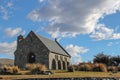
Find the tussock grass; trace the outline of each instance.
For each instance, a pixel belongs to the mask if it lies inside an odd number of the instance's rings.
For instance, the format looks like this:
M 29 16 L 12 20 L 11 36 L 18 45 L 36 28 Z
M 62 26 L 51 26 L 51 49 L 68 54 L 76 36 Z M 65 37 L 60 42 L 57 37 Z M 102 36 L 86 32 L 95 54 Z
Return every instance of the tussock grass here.
M 26 69 L 31 71 L 31 74 L 38 74 L 47 70 L 46 66 L 42 64 L 26 64 Z
M 120 66 L 117 67 L 118 71 L 120 71 Z
M 118 71 L 118 67 L 114 66 L 109 66 L 108 69 L 108 71 L 114 72 Z
M 96 63 L 94 66 L 94 68 L 96 71 L 107 72 L 107 68 L 105 64 L 101 63 Z M 94 71 L 94 70 L 93 69 L 93 71 Z
M 18 74 L 20 70 L 18 67 L 19 66 L 9 66 L 3 65 L 5 66 L 2 66 L 0 70 L 0 74 Z
M 107 72 L 107 68 L 105 64 L 101 63 L 95 63 L 97 64 L 89 63 L 82 63 L 78 65 L 78 69 L 76 70 L 81 71 L 94 71 L 103 72 Z

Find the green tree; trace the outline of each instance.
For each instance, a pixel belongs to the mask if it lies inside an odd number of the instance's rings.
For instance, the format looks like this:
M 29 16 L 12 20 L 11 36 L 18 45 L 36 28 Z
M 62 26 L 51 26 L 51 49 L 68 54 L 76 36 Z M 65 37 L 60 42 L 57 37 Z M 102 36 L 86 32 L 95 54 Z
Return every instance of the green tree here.
M 118 66 L 120 63 L 120 56 L 118 55 L 119 56 L 114 56 L 110 58 L 111 62 L 111 65 L 114 66 Z
M 109 55 L 105 55 L 102 51 L 101 53 L 99 53 L 94 57 L 93 62 L 96 63 L 103 63 L 107 65 L 108 67 L 110 64 L 110 56 Z

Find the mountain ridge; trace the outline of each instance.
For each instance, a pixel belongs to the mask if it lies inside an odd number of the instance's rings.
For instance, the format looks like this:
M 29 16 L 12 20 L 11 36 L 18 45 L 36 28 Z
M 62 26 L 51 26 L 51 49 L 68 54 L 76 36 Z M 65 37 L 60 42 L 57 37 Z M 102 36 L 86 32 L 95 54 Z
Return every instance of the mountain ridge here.
M 0 58 L 0 66 L 7 65 L 14 65 L 14 59 L 2 58 Z

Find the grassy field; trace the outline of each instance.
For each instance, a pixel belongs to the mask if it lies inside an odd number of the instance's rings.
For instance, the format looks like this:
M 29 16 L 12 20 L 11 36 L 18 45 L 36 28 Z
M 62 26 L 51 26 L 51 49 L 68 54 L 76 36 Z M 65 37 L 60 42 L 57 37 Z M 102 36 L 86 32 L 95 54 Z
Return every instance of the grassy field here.
M 116 73 L 104 72 L 58 72 L 60 73 L 56 73 L 51 75 L 0 75 L 0 79 L 6 79 L 4 80 L 11 79 L 26 79 L 39 78 L 71 78 L 84 77 L 117 77 L 115 78 L 119 77 L 120 79 L 120 73 Z M 23 71 L 22 73 L 24 73 Z

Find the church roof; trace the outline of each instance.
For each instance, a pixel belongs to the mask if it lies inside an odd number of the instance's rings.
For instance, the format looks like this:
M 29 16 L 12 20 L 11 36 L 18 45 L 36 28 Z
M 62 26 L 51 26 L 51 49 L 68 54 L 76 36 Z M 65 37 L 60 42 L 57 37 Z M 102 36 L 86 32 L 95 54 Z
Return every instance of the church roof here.
M 44 37 L 37 34 L 36 35 L 43 43 L 50 51 L 55 53 L 67 56 L 70 56 L 66 50 L 55 40 L 55 41 L 49 39 Z

